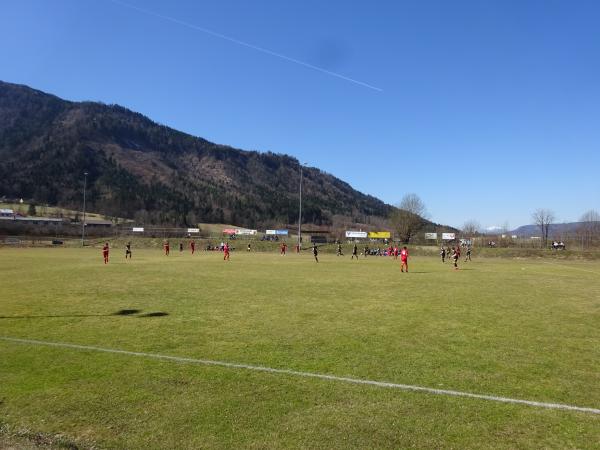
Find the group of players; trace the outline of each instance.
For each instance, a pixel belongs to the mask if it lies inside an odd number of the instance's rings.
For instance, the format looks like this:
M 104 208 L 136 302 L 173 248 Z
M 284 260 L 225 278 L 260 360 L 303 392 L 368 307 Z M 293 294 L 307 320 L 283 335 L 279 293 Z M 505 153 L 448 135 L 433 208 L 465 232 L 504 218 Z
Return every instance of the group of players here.
M 461 256 L 461 251 L 460 246 L 444 248 L 443 245 L 440 249 L 440 256 L 443 264 L 447 258 L 453 260 L 455 270 L 458 270 L 458 262 Z M 468 246 L 466 252 L 465 262 L 467 261 L 471 261 L 471 248 L 472 247 Z
M 407 247 L 390 246 L 387 252 L 387 254 L 396 260 L 400 257 L 401 265 L 401 272 L 408 272 L 408 261 L 409 253 Z M 458 264 L 461 254 L 460 246 L 444 248 L 443 245 L 440 250 L 440 256 L 443 264 L 446 260 L 446 257 L 453 260 L 455 270 L 458 270 Z M 228 241 L 220 245 L 223 253 L 223 260 L 230 261 L 230 247 Z M 109 244 L 107 241 L 102 248 L 104 263 L 107 264 L 109 260 Z M 132 255 L 131 242 L 128 242 L 125 247 L 125 259 L 131 259 Z M 312 249 L 314 259 L 318 263 L 319 246 L 314 242 Z M 352 251 L 351 259 L 359 259 L 357 243 L 354 243 Z M 170 246 L 169 241 L 163 241 L 163 249 L 166 256 L 170 255 Z M 280 254 L 285 257 L 288 246 L 284 241 L 280 246 Z M 465 261 L 471 261 L 471 247 L 467 247 L 466 256 Z M 191 254 L 195 254 L 196 245 L 194 239 L 190 243 Z M 338 244 L 337 251 L 337 256 L 343 256 L 342 244 Z M 369 247 L 365 245 L 363 254 L 365 259 L 369 253 Z M 184 248 L 183 242 L 180 242 L 179 247 L 180 252 L 183 252 Z M 300 253 L 300 246 L 296 244 L 296 252 Z M 252 250 L 249 242 L 247 249 L 248 252 Z
M 401 271 L 404 272 L 404 271 L 408 272 L 408 250 L 406 246 L 402 247 L 401 249 L 397 246 L 394 247 L 390 246 L 385 253 L 386 256 L 390 256 L 397 260 L 400 256 L 401 264 Z M 359 260 L 358 250 L 358 246 L 356 243 L 353 245 L 351 259 Z M 337 256 L 343 256 L 343 251 L 342 244 L 338 242 L 337 251 Z M 370 254 L 370 250 L 368 246 L 365 246 L 362 254 L 366 258 Z

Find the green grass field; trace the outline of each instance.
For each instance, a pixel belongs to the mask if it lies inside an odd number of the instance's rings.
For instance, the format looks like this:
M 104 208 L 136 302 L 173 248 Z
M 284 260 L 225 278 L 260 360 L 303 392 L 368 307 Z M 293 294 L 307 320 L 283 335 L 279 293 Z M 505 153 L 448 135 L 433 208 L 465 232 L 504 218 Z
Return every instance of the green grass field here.
M 600 262 L 476 258 L 456 272 L 433 257 L 412 257 L 409 275 L 400 273 L 398 263 L 384 257 L 355 261 L 326 254 L 317 265 L 308 252 L 290 255 L 233 253 L 229 263 L 213 252 L 179 253 L 166 257 L 158 250 L 134 250 L 134 260 L 126 262 L 119 248 L 105 267 L 99 249 L 52 249 L 0 248 L 0 336 L 237 363 L 594 408 L 600 408 Z M 21 343 L 0 339 L 0 447 L 22 448 L 55 447 L 144 448 L 600 448 L 600 414 L 552 409 L 273 373 L 79 349 Z

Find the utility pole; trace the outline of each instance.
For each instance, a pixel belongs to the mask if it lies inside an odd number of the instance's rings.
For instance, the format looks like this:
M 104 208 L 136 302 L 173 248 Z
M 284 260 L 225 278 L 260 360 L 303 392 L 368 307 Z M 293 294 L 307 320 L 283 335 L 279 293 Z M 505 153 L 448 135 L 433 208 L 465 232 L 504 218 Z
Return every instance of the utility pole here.
M 85 231 L 86 217 L 86 193 L 87 179 L 88 171 L 84 172 L 84 179 L 83 200 L 83 213 L 82 232 L 81 245 L 84 246 Z
M 299 209 L 298 230 L 298 247 L 300 250 L 302 245 L 301 242 L 301 232 L 302 210 L 302 177 L 303 165 L 304 164 L 300 163 L 300 174 L 299 195 Z

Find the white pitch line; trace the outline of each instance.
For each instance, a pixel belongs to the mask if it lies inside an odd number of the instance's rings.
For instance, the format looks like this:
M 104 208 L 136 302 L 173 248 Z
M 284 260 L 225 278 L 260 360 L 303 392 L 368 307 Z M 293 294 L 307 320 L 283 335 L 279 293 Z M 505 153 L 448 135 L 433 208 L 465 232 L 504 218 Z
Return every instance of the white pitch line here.
M 0 336 L 0 340 L 8 342 L 92 351 L 148 358 L 194 364 L 216 366 L 295 376 L 357 384 L 411 391 L 423 392 L 432 394 L 472 398 L 497 402 L 519 404 L 548 409 L 557 409 L 590 413 L 595 414 L 600 414 L 600 409 L 556 403 L 550 403 L 466 392 L 378 381 L 345 377 L 285 369 L 281 369 L 237 363 L 165 355 L 106 348 L 74 344 L 26 339 L 7 337 Z
M 259 46 L 242 41 L 237 39 L 211 30 L 206 28 L 195 25 L 173 17 L 161 14 L 118 0 L 109 0 L 114 3 L 135 10 L 139 12 L 178 24 L 207 34 L 251 49 L 260 52 L 315 70 L 376 91 L 383 92 L 383 89 L 369 84 L 320 67 L 270 50 Z

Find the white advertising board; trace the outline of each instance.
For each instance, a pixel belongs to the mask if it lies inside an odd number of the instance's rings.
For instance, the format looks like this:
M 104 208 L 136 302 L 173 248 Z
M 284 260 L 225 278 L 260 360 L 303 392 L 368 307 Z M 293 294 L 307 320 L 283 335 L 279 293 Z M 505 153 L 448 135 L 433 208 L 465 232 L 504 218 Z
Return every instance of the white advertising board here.
M 237 229 L 235 230 L 237 235 L 253 235 L 257 234 L 257 230 L 243 229 Z
M 132 230 L 134 232 L 144 232 L 144 227 L 133 227 Z
M 270 235 L 288 235 L 289 233 L 287 229 L 278 229 L 276 230 L 266 230 L 265 234 Z
M 198 228 L 188 228 L 187 231 L 189 233 L 199 233 L 200 231 L 200 229 Z
M 367 232 L 357 231 L 353 231 L 349 230 L 345 232 L 346 239 L 347 238 L 367 238 Z
M 425 233 L 425 239 L 432 240 L 437 240 L 437 233 Z
M 455 238 L 455 233 L 442 233 L 442 240 L 454 240 Z

